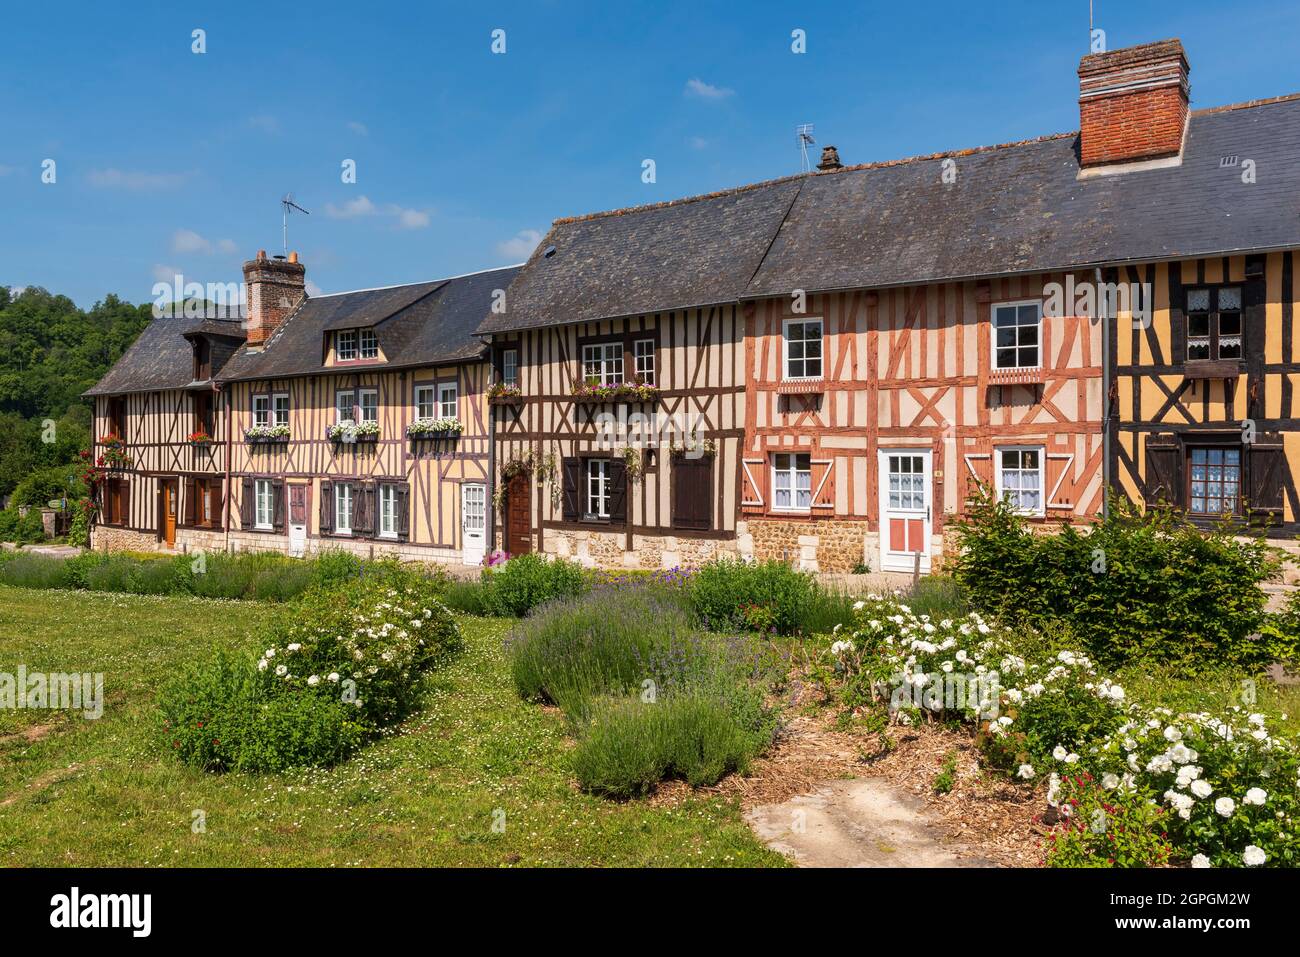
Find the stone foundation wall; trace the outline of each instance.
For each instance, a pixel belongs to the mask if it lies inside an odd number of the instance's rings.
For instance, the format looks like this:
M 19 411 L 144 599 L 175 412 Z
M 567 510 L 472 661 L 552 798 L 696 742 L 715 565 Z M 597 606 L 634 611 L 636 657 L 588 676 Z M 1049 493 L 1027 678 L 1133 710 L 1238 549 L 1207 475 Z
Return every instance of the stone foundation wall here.
M 626 533 L 585 530 L 547 530 L 544 537 L 545 555 L 573 560 L 587 567 L 614 569 L 657 570 L 679 567 L 694 567 L 719 557 L 744 558 L 736 540 L 691 538 L 671 536 L 634 535 L 632 551 L 626 550 Z
M 857 564 L 864 561 L 873 569 L 878 563 L 878 534 L 870 530 L 867 522 L 836 519 L 824 519 L 809 521 L 751 520 L 745 524 L 752 541 L 752 555 L 757 561 L 776 560 L 788 561 L 805 570 L 838 573 L 851 572 Z
M 133 551 L 142 552 L 161 550 L 154 533 L 138 531 L 110 526 L 97 525 L 93 527 L 91 535 L 91 546 L 93 550 L 105 552 Z

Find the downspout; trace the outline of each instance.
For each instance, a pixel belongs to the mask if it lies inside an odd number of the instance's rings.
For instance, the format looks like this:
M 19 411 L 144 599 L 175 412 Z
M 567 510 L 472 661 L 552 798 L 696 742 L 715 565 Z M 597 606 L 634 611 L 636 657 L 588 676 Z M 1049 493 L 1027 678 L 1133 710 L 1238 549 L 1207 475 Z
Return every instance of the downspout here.
M 487 398 L 487 391 L 495 381 L 494 351 L 489 339 L 486 376 L 489 381 L 483 391 L 484 406 L 488 421 L 488 455 L 487 482 L 485 494 L 486 531 L 487 537 L 486 550 L 489 555 L 496 550 L 495 542 L 496 520 L 496 499 L 495 492 L 496 474 L 495 465 L 496 461 L 495 450 L 495 409 Z
M 230 553 L 230 512 L 232 492 L 231 475 L 232 445 L 232 413 L 229 390 L 223 390 L 219 383 L 217 387 L 224 397 L 226 436 L 224 453 L 225 465 L 225 492 L 223 505 L 224 547 L 226 553 Z
M 1100 315 L 1101 327 L 1103 430 L 1103 519 L 1108 518 L 1110 513 L 1111 452 L 1111 378 L 1112 370 L 1110 364 L 1110 318 L 1101 293 L 1104 287 L 1102 270 L 1099 266 L 1094 269 L 1097 294 L 1095 300 Z

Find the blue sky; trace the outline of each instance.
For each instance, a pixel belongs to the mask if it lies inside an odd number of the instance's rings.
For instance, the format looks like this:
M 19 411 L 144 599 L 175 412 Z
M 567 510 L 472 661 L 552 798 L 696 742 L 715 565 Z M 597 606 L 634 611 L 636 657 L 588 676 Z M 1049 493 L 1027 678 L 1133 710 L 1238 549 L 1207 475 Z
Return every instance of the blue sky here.
M 314 288 L 327 292 L 435 278 L 520 261 L 554 218 L 696 194 L 799 171 L 795 124 L 814 122 L 818 143 L 834 143 L 847 164 L 1011 141 L 1077 128 L 1077 61 L 1087 50 L 1088 1 L 879 3 L 532 2 L 524 3 L 111 3 L 7 4 L 0 72 L 0 285 L 41 285 L 87 306 L 108 293 L 147 302 L 157 277 L 178 271 L 198 283 L 239 281 L 241 262 L 260 248 L 280 252 L 280 196 L 290 190 L 311 215 L 290 220 L 290 247 L 299 250 Z M 1300 6 L 1294 3 L 1096 1 L 1096 19 L 1112 48 L 1179 35 L 1188 50 L 1194 107 L 1300 92 Z M 491 53 L 492 30 L 505 29 L 506 54 Z M 807 53 L 790 52 L 794 29 L 806 31 Z M 357 183 L 341 183 L 341 163 L 356 161 Z M 194 29 L 206 30 L 206 54 L 191 53 Z M 40 182 L 45 159 L 56 160 L 56 183 Z M 656 183 L 642 183 L 642 161 L 655 160 Z

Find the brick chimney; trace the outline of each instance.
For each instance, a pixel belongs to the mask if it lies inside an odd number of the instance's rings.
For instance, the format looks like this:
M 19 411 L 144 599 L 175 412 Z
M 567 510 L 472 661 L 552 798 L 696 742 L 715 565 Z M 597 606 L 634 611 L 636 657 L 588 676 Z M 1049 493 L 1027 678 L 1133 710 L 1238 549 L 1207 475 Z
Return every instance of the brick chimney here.
M 1080 80 L 1081 164 L 1085 167 L 1148 160 L 1180 155 L 1189 105 L 1189 67 L 1180 40 L 1172 39 L 1082 57 L 1078 71 Z
M 255 260 L 245 262 L 243 268 L 246 291 L 246 315 L 247 345 L 260 346 L 268 339 L 279 325 L 303 298 L 305 289 L 305 268 L 298 260 L 296 252 L 290 253 L 287 260 L 279 257 L 268 259 L 265 250 L 259 250 Z
M 817 165 L 818 169 L 824 171 L 843 168 L 836 146 L 824 146 L 822 152 L 822 156 L 820 161 Z

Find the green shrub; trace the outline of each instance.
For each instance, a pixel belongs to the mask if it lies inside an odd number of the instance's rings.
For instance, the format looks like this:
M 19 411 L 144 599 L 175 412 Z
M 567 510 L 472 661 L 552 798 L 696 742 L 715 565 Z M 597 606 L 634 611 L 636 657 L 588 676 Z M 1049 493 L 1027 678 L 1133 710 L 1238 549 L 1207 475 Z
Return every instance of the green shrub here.
M 812 574 L 798 571 L 782 562 L 747 563 L 724 558 L 703 564 L 690 578 L 689 591 L 696 614 L 707 627 L 716 630 L 736 628 L 791 635 L 809 631 L 806 627 L 822 593 Z
M 72 516 L 68 527 L 67 538 L 68 544 L 82 548 L 90 548 L 90 532 L 91 526 L 89 509 L 85 506 L 89 504 L 85 502 L 72 506 Z
M 41 542 L 45 538 L 43 522 L 38 508 L 30 508 L 25 516 L 20 514 L 17 506 L 0 511 L 0 540 L 20 544 L 29 544 Z
M 935 619 L 963 617 L 971 610 L 960 585 L 951 575 L 935 574 L 920 578 L 907 590 L 904 600 L 916 615 L 928 615 Z
M 448 582 L 443 595 L 443 601 L 452 610 L 476 616 L 486 616 L 491 614 L 487 599 L 489 586 L 480 581 L 471 582 L 454 580 Z
M 9 585 L 28 588 L 51 589 L 73 587 L 70 583 L 64 560 L 49 556 L 22 552 L 16 554 L 0 565 L 0 582 Z
M 320 587 L 331 587 L 359 577 L 362 566 L 361 560 L 355 554 L 339 549 L 327 549 L 317 554 L 312 561 L 314 577 L 313 584 Z
M 1045 864 L 1051 867 L 1084 868 L 1145 868 L 1166 866 L 1174 849 L 1166 836 L 1166 813 L 1145 794 L 1137 791 L 1105 790 L 1085 771 L 1082 775 L 1060 777 L 1058 802 L 1064 819 L 1048 832 Z
M 1050 622 L 1065 623 L 1094 658 L 1109 666 L 1131 661 L 1176 664 L 1190 672 L 1223 661 L 1249 668 L 1262 666 L 1279 655 L 1294 655 L 1295 645 L 1278 636 L 1270 642 L 1250 638 L 1265 624 L 1263 582 L 1275 574 L 1278 565 L 1269 548 L 1258 540 L 1237 541 L 1229 528 L 1202 530 L 1158 509 L 1142 515 L 1121 504 L 1086 534 L 1068 526 L 1057 534 L 1035 534 L 1011 508 L 985 492 L 972 498 L 967 519 L 958 524 L 959 548 L 954 575 L 974 605 L 1007 621 L 1040 626 Z
M 581 567 L 575 563 L 560 559 L 548 560 L 533 554 L 525 554 L 509 560 L 502 565 L 484 570 L 482 580 L 488 589 L 483 605 L 495 615 L 521 617 L 545 603 L 579 595 L 583 591 L 584 581 Z
M 15 486 L 10 501 L 10 506 L 22 506 L 45 507 L 50 500 L 66 498 L 70 500 L 78 499 L 85 496 L 85 490 L 79 475 L 79 466 L 74 464 L 64 464 L 31 472 Z
M 693 691 L 645 702 L 639 696 L 597 700 L 574 753 L 574 767 L 581 788 L 608 797 L 625 798 L 646 794 L 662 778 L 682 778 L 695 787 L 711 785 L 730 771 L 746 772 L 752 758 L 770 743 L 771 735 L 765 728 L 746 728 L 738 721 L 728 701 L 719 696 Z
M 103 553 L 88 551 L 64 561 L 65 583 L 64 587 L 80 589 L 89 589 L 88 575 L 90 570 L 108 560 L 108 556 Z

